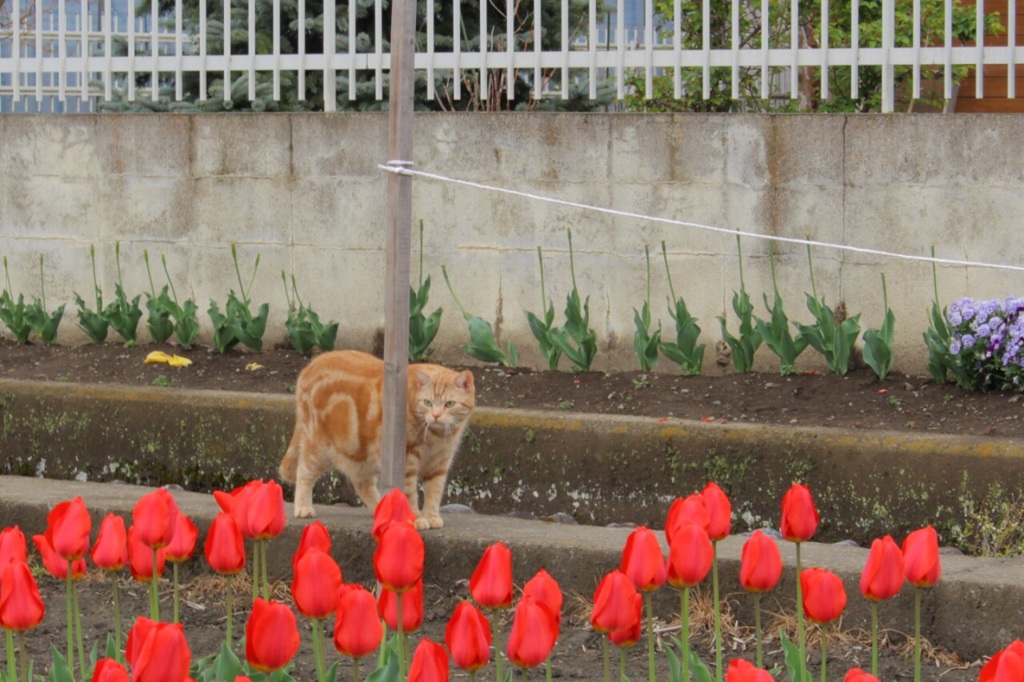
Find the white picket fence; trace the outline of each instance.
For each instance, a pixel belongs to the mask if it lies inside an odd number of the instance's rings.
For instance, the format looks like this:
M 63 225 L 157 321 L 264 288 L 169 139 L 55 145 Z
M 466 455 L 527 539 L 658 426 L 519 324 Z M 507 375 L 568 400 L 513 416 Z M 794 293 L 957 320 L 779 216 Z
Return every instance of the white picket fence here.
M 194 36 L 183 29 L 183 0 L 173 0 L 173 11 L 158 11 L 157 0 L 139 17 L 133 0 L 127 0 L 127 16 L 114 16 L 111 0 L 0 0 L 0 103 L 16 108 L 32 100 L 37 110 L 75 110 L 90 111 L 99 100 L 110 100 L 116 87 L 125 89 L 128 101 L 160 98 L 160 86 L 173 84 L 173 100 L 183 100 L 183 74 L 198 73 L 200 100 L 210 96 L 209 85 L 247 74 L 250 99 L 255 99 L 256 73 L 271 74 L 274 100 L 281 99 L 281 73 L 295 72 L 299 100 L 306 99 L 304 73 L 323 71 L 325 109 L 335 110 L 337 75 L 348 74 L 348 99 L 356 98 L 357 73 L 373 77 L 377 99 L 383 98 L 390 54 L 381 49 L 390 27 L 382 25 L 382 0 L 375 0 L 375 32 L 372 52 L 357 51 L 356 2 L 324 5 L 324 26 L 334 26 L 341 13 L 349 13 L 347 50 L 307 51 L 302 31 L 295 52 L 281 52 L 281 0 L 272 0 L 275 39 L 270 50 L 256 50 L 256 0 L 248 0 L 248 50 L 246 54 L 209 53 L 207 37 L 225 28 L 207 20 L 214 0 L 198 0 L 199 28 Z M 920 96 L 922 66 L 942 68 L 945 98 L 953 98 L 953 67 L 972 66 L 980 73 L 986 65 L 1006 65 L 1008 97 L 1015 97 L 1015 66 L 1024 62 L 1024 45 L 1014 45 L 1017 0 L 1009 0 L 1006 24 L 1009 46 L 987 46 L 982 33 L 985 0 L 977 0 L 978 34 L 974 46 L 957 46 L 952 36 L 952 0 L 945 0 L 946 32 L 941 44 L 921 44 L 920 0 L 912 0 L 916 27 L 911 47 L 898 47 L 894 33 L 896 0 L 883 0 L 882 47 L 800 46 L 799 0 L 792 0 L 788 11 L 791 27 L 786 45 L 741 46 L 738 17 L 759 15 L 765 35 L 770 17 L 770 0 L 732 0 L 732 41 L 728 47 L 712 47 L 709 35 L 710 1 L 702 0 L 703 30 L 700 49 L 684 49 L 679 27 L 683 0 L 674 0 L 674 17 L 655 17 L 652 0 L 644 0 L 645 27 L 631 34 L 623 24 L 624 0 L 607 0 L 615 9 L 612 31 L 598 20 L 598 0 L 589 0 L 589 18 L 570 34 L 568 0 L 543 0 L 561 3 L 559 50 L 542 50 L 537 40 L 529 51 L 508 50 L 506 40 L 473 40 L 480 46 L 469 50 L 458 40 L 447 52 L 435 49 L 434 3 L 453 2 L 454 32 L 458 36 L 463 0 L 426 0 L 426 47 L 415 54 L 415 69 L 425 72 L 429 98 L 435 98 L 435 74 L 451 74 L 454 100 L 463 98 L 462 75 L 485 71 L 509 84 L 522 71 L 544 90 L 536 95 L 569 97 L 567 83 L 585 76 L 592 99 L 597 97 L 599 83 L 613 81 L 618 99 L 627 96 L 627 73 L 644 73 L 644 93 L 650 95 L 655 73 L 673 75 L 675 97 L 682 96 L 682 69 L 696 69 L 702 74 L 702 98 L 710 96 L 712 67 L 731 69 L 733 96 L 738 97 L 739 70 L 759 69 L 762 98 L 779 92 L 770 80 L 781 72 L 789 82 L 782 94 L 797 98 L 800 67 L 850 68 L 855 98 L 858 68 L 871 65 L 882 67 L 882 111 L 893 111 L 895 95 L 893 69 L 900 65 L 914 68 L 913 97 Z M 480 26 L 488 25 L 488 14 L 503 6 L 508 34 L 514 33 L 513 15 L 532 0 L 492 0 L 479 4 Z M 533 0 L 534 36 L 547 30 L 539 24 L 541 0 Z M 858 0 L 853 1 L 852 43 L 858 44 Z M 298 25 L 305 25 L 305 0 L 298 0 Z M 149 86 L 136 88 L 137 76 L 149 74 Z M 222 12 L 230 18 L 232 0 L 222 0 Z M 822 97 L 829 97 L 827 77 L 819 83 Z M 984 97 L 982 77 L 977 79 L 977 98 Z M 828 0 L 821 0 L 821 16 L 828 17 Z M 488 97 L 487 87 L 477 89 L 473 96 Z M 546 79 L 543 72 L 555 72 L 560 78 Z M 231 88 L 221 88 L 227 100 Z

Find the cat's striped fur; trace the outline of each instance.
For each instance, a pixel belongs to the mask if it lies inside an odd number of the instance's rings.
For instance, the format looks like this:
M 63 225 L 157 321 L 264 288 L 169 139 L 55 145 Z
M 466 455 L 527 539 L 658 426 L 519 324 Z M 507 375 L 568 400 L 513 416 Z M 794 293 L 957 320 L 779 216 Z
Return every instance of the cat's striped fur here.
M 320 475 L 334 468 L 344 473 L 365 505 L 373 510 L 380 498 L 378 487 L 382 441 L 382 401 L 384 365 L 379 358 L 357 351 L 334 351 L 317 355 L 300 374 L 296 386 L 296 424 L 290 444 L 279 468 L 281 479 L 295 483 L 294 511 L 297 518 L 314 516 L 312 497 L 314 484 Z M 439 509 L 449 469 L 475 404 L 473 375 L 470 371 L 457 372 L 438 365 L 414 364 L 408 367 L 407 446 L 405 470 L 405 491 L 417 516 L 417 528 L 438 528 L 443 525 Z M 423 508 L 418 505 L 417 481 L 423 486 Z

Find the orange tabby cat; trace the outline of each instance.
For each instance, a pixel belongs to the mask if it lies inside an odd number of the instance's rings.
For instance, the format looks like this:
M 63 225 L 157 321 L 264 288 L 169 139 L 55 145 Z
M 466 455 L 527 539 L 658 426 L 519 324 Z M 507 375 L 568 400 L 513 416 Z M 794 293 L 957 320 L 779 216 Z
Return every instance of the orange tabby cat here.
M 333 351 L 319 355 L 301 372 L 296 385 L 296 424 L 290 444 L 279 468 L 281 479 L 295 483 L 294 513 L 296 517 L 313 517 L 312 490 L 318 477 L 334 467 L 344 473 L 365 505 L 373 510 L 381 497 L 377 486 L 382 446 L 382 400 L 384 363 L 374 356 L 356 351 Z M 405 468 L 405 492 L 416 515 L 416 528 L 440 528 L 443 524 L 439 510 L 449 468 L 475 404 L 473 376 L 469 371 L 457 372 L 438 365 L 415 364 L 408 367 L 407 432 L 407 450 Z M 422 481 L 424 500 L 422 512 L 418 504 L 417 480 Z

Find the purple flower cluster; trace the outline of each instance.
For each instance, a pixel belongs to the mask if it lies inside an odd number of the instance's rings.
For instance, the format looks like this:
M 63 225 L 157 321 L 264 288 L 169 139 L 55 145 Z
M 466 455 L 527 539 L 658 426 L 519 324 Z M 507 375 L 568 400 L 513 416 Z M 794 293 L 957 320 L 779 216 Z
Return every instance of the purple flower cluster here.
M 1009 297 L 1004 300 L 992 300 L 980 301 L 970 298 L 965 298 L 951 304 L 948 315 L 950 326 L 949 352 L 966 372 L 978 381 L 976 388 L 986 389 L 992 387 L 1021 389 L 1024 375 L 1024 298 Z

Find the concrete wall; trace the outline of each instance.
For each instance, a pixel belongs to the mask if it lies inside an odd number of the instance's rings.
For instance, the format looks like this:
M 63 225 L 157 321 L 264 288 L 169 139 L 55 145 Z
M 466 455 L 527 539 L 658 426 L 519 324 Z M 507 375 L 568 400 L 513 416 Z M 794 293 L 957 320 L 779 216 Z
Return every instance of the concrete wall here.
M 38 293 L 37 255 L 45 254 L 47 304 L 69 303 L 61 341 L 83 342 L 75 323 L 74 292 L 93 305 L 89 247 L 96 244 L 99 284 L 110 301 L 116 279 L 113 244 L 120 239 L 124 285 L 131 296 L 149 289 L 141 252 L 148 247 L 158 289 L 165 281 L 157 256 L 165 253 L 178 296 L 195 298 L 209 339 L 208 305 L 238 287 L 229 249 L 236 242 L 246 284 L 257 253 L 261 258 L 252 300 L 272 306 L 267 342 L 284 339 L 285 298 L 279 272 L 295 272 L 302 296 L 325 318 L 340 320 L 339 346 L 370 348 L 384 316 L 385 173 L 387 122 L 385 114 L 241 114 L 229 115 L 0 116 L 0 254 L 8 256 L 12 289 L 30 299 Z M 1024 115 L 809 116 L 805 115 L 417 114 L 414 161 L 421 170 L 595 206 L 695 223 L 921 255 L 934 244 L 940 257 L 1023 265 L 1024 171 Z M 515 342 L 525 365 L 540 361 L 523 312 L 541 310 L 536 246 L 544 248 L 547 288 L 560 322 L 570 281 L 566 228 L 573 230 L 577 284 L 589 303 L 600 346 L 596 369 L 633 368 L 633 308 L 642 305 L 645 289 L 644 244 L 651 245 L 653 314 L 672 333 L 660 243 L 666 241 L 675 289 L 702 323 L 707 372 L 715 370 L 713 345 L 721 336 L 715 316 L 726 314 L 732 331 L 737 329 L 729 301 L 740 283 L 735 238 L 719 233 L 566 207 L 440 182 L 414 182 L 414 217 L 426 223 L 424 269 L 434 280 L 430 304 L 444 308 L 437 358 L 465 363 L 466 328 L 440 274 L 443 263 L 466 310 L 494 322 L 501 340 Z M 925 312 L 932 300 L 931 265 L 816 248 L 814 258 L 816 287 L 831 305 L 844 300 L 850 314 L 862 313 L 862 327 L 878 327 L 883 319 L 880 273 L 885 272 L 897 324 L 897 369 L 923 373 Z M 941 266 L 938 286 L 944 304 L 966 295 L 982 298 L 1024 295 L 1021 272 Z M 810 290 L 806 251 L 798 245 L 779 246 L 778 281 L 791 319 L 810 322 L 803 295 Z M 765 240 L 743 240 L 745 283 L 760 316 L 767 315 L 760 297 L 772 287 Z M 775 357 L 764 347 L 757 353 L 761 369 L 777 369 Z M 821 366 L 810 350 L 799 361 L 802 369 Z

